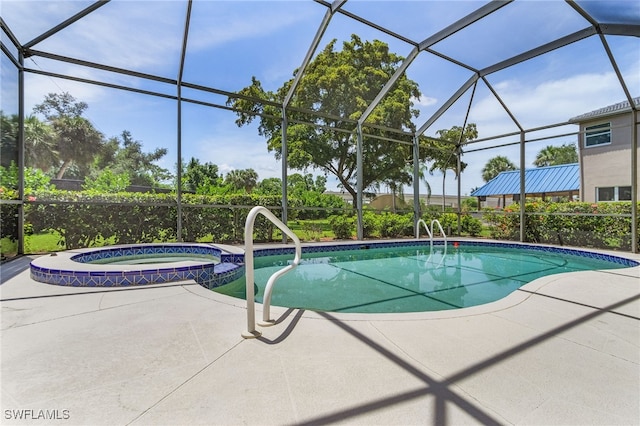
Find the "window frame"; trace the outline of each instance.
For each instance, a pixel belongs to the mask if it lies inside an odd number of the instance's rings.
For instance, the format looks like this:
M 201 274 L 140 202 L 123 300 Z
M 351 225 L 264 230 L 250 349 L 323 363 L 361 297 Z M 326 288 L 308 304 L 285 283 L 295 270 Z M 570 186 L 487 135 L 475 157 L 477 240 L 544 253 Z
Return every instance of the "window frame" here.
M 605 123 L 596 124 L 584 127 L 584 142 L 583 144 L 585 148 L 590 148 L 605 145 L 609 145 L 612 143 L 611 134 L 611 125 L 610 121 Z M 597 138 L 604 135 L 608 135 L 608 141 L 604 142 L 600 142 L 589 144 L 589 138 Z
M 621 185 L 623 186 L 618 186 L 596 187 L 595 190 L 595 196 L 596 202 L 611 202 L 626 201 L 630 201 L 632 198 L 626 199 L 620 199 L 621 188 L 629 188 L 629 194 L 632 189 L 630 185 Z M 613 199 L 601 200 L 600 197 L 600 190 L 609 190 L 609 189 L 613 190 Z

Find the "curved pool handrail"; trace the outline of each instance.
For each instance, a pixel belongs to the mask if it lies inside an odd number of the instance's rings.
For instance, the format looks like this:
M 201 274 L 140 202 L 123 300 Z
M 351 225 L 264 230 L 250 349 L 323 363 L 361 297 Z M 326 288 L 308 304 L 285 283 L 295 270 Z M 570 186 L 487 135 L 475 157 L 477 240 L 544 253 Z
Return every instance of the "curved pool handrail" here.
M 447 241 L 447 237 L 445 232 L 441 224 L 438 219 L 433 219 L 431 222 L 431 235 L 433 235 L 434 223 L 437 224 L 440 231 L 444 239 L 444 243 L 446 247 Z
M 258 214 L 262 214 L 293 240 L 295 247 L 295 256 L 293 262 L 289 265 L 273 274 L 269 279 L 265 288 L 263 304 L 263 322 L 259 325 L 270 325 L 274 322 L 270 320 L 270 304 L 273 287 L 278 278 L 295 268 L 300 263 L 301 257 L 301 244 L 299 238 L 282 222 L 272 213 L 263 206 L 255 206 L 248 214 L 245 224 L 245 254 L 244 258 L 245 262 L 246 291 L 247 311 L 247 330 L 241 334 L 244 338 L 250 338 L 258 337 L 261 333 L 255 329 L 255 306 L 254 283 L 254 270 L 253 235 L 254 223 Z
M 416 239 L 420 238 L 419 237 L 420 228 L 420 224 L 422 224 L 427 232 L 428 235 L 431 240 L 433 238 L 432 233 L 425 221 L 423 219 L 419 219 L 417 223 L 416 230 Z

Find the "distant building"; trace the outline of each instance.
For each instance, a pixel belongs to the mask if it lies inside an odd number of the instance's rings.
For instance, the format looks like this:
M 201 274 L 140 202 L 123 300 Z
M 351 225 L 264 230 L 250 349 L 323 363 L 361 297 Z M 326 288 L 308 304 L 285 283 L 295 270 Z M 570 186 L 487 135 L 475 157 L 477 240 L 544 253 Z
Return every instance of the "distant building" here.
M 525 169 L 525 196 L 530 197 L 539 197 L 543 199 L 550 197 L 566 197 L 570 200 L 579 193 L 580 173 L 578 164 L 567 164 L 563 165 Z M 501 172 L 493 179 L 470 194 L 478 198 L 480 202 L 488 202 L 487 207 L 504 207 L 509 204 L 520 199 L 520 170 Z M 497 205 L 489 202 L 489 198 L 497 199 Z
M 440 206 L 444 203 L 446 207 L 454 208 L 458 208 L 458 199 L 457 195 L 444 195 L 433 194 L 430 196 L 426 194 L 419 194 L 419 199 L 423 205 Z M 363 204 L 368 205 L 374 204 L 371 207 L 378 209 L 392 208 L 392 198 L 390 193 L 367 193 L 363 195 Z M 405 193 L 403 199 L 405 204 L 402 208 L 399 203 L 395 206 L 399 209 L 413 209 L 413 193 Z M 352 197 L 347 191 L 328 191 L 324 193 L 335 195 L 340 197 L 346 202 L 351 204 L 353 201 Z M 461 202 L 471 196 L 461 195 Z M 396 200 L 401 200 L 397 195 Z M 374 202 L 377 198 L 378 202 Z
M 633 116 L 629 101 L 625 101 L 612 105 L 571 118 L 569 122 L 580 125 L 580 133 L 578 138 L 580 173 L 581 178 L 580 187 L 580 200 L 587 202 L 631 200 L 631 152 L 633 133 Z M 632 99 L 636 106 L 640 106 L 640 97 Z M 638 193 L 640 197 L 640 188 Z

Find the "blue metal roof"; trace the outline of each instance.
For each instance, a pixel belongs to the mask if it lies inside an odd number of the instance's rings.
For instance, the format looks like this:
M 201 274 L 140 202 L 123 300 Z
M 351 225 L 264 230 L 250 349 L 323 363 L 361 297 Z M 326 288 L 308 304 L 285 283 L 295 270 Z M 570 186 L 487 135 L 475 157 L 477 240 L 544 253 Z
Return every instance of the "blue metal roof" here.
M 575 191 L 579 190 L 580 182 L 579 165 L 577 164 L 570 164 L 529 169 L 525 169 L 525 194 L 549 194 L 562 192 Z M 491 196 L 520 194 L 520 170 L 502 172 L 497 176 L 483 186 L 472 192 L 470 196 Z

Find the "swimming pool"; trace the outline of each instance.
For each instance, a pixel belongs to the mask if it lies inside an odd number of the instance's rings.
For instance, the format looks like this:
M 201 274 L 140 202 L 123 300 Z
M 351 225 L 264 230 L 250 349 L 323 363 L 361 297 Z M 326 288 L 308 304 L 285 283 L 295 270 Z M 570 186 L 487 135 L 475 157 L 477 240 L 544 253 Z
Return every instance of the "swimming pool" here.
M 86 249 L 54 253 L 34 259 L 30 265 L 31 278 L 37 281 L 50 284 L 79 287 L 104 287 L 148 285 L 193 280 L 205 287 L 210 288 L 228 283 L 243 275 L 243 256 L 227 252 L 213 245 L 201 243 L 156 243 L 158 244 L 126 245 Z
M 275 285 L 271 301 L 273 305 L 322 311 L 357 313 L 390 313 L 435 311 L 457 309 L 489 303 L 505 297 L 527 283 L 546 275 L 588 270 L 625 268 L 639 265 L 635 261 L 619 257 L 578 250 L 515 244 L 465 242 L 450 242 L 447 246 L 437 241 L 432 248 L 428 243 L 378 244 L 339 246 L 303 249 L 303 258 L 299 266 L 279 279 Z M 292 255 L 267 250 L 256 251 L 255 266 L 256 301 L 262 303 L 266 284 L 270 276 L 291 261 Z M 218 292 L 240 298 L 245 298 L 245 281 L 244 277 L 213 290 Z

